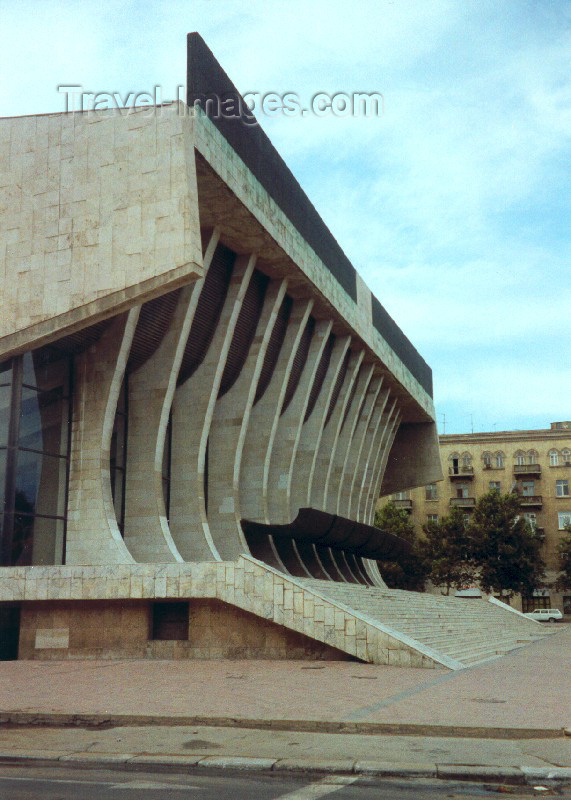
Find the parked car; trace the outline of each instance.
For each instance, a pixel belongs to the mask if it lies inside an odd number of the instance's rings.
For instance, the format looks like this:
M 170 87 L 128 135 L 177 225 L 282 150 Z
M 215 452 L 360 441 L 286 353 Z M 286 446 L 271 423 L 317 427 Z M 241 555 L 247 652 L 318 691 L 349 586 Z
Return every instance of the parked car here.
M 536 609 L 532 612 L 529 612 L 525 614 L 527 616 L 538 621 L 553 623 L 562 620 L 563 616 L 559 609 Z

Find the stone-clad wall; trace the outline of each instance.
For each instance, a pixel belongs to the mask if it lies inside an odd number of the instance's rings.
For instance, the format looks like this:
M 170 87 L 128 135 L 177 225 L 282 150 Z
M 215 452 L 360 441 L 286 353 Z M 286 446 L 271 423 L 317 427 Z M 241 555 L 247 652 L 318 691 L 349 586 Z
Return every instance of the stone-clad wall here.
M 159 565 L 116 565 L 109 567 L 57 567 L 5 568 L 0 586 L 0 602 L 22 602 L 24 609 L 27 602 L 44 604 L 46 612 L 62 601 L 128 601 L 123 624 L 128 629 L 131 601 L 162 599 L 215 599 L 341 651 L 346 654 L 371 663 L 432 668 L 443 662 L 434 654 L 421 648 L 378 623 L 337 604 L 286 576 L 249 557 L 241 557 L 235 562 L 211 562 Z M 50 635 L 49 629 L 42 627 L 39 641 L 64 643 L 71 634 L 60 624 L 62 617 L 54 617 L 57 622 Z M 44 624 L 49 617 L 30 615 L 30 626 Z M 137 611 L 133 611 L 136 627 L 143 625 Z M 58 647 L 60 658 L 65 657 L 68 647 Z M 220 648 L 225 645 L 211 641 L 209 647 Z M 28 631 L 26 641 L 29 648 L 30 637 L 37 635 Z M 91 637 L 88 650 L 95 646 Z M 40 649 L 52 650 L 54 646 Z
M 200 276 L 202 262 L 194 156 L 189 142 L 190 128 L 174 106 L 155 110 L 144 109 L 124 115 L 114 112 L 56 114 L 0 119 L 0 272 L 0 295 L 3 299 L 0 320 L 0 356 L 19 348 L 32 346 L 68 326 L 75 328 L 123 309 L 152 294 L 160 293 Z
M 29 660 L 59 660 L 63 658 L 99 659 L 138 658 L 177 659 L 288 659 L 350 660 L 351 656 L 302 634 L 217 600 L 193 600 L 189 604 L 188 640 L 151 640 L 151 603 L 143 601 L 87 601 L 80 604 L 68 601 L 47 604 L 33 603 L 24 605 L 21 615 L 19 658 Z

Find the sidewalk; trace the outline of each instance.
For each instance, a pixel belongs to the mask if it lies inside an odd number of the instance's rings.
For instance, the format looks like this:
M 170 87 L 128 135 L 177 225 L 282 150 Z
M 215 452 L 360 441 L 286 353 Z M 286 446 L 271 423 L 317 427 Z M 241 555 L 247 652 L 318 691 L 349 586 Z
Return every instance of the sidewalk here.
M 353 772 L 375 762 L 377 774 L 447 774 L 446 770 L 490 770 L 519 782 L 527 775 L 544 781 L 552 768 L 566 768 L 559 776 L 571 775 L 571 736 L 565 736 L 564 729 L 571 728 L 571 626 L 562 626 L 557 634 L 486 664 L 459 672 L 399 668 L 347 662 L 55 661 L 0 662 L 0 760 L 28 757 L 73 760 L 107 760 L 134 768 L 141 759 L 200 766 L 241 765 L 240 758 L 263 769 L 301 768 Z M 84 728 L 42 727 L 68 724 Z

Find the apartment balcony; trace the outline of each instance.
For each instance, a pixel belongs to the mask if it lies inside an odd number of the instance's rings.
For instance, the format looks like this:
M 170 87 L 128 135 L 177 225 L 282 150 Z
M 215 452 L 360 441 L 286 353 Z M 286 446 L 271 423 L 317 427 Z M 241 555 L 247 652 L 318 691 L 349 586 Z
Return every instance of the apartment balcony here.
M 519 499 L 521 507 L 530 507 L 541 508 L 543 504 L 542 496 L 530 495 L 528 496 L 524 495 L 520 495 Z
M 541 464 L 523 464 L 521 465 L 514 465 L 513 470 L 513 475 L 530 475 L 541 476 Z
M 449 502 L 451 507 L 456 507 L 460 508 L 471 509 L 475 507 L 476 501 L 475 497 L 452 497 Z
M 463 479 L 472 480 L 474 476 L 474 470 L 473 466 L 459 466 L 457 467 L 449 467 L 448 473 L 450 480 Z
M 412 499 L 397 499 L 392 501 L 396 507 L 409 513 L 413 512 L 412 511 Z

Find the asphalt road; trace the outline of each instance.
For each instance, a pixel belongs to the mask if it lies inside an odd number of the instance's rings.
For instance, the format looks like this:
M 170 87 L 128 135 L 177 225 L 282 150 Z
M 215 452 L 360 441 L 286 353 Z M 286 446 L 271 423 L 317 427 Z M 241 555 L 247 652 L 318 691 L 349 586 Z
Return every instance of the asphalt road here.
M 160 773 L 132 773 L 117 771 L 71 768 L 41 768 L 1 767 L 0 772 L 0 800 L 131 800 L 181 800 L 186 797 L 201 800 L 287 800 L 315 800 L 320 797 L 335 800 L 436 800 L 443 798 L 456 798 L 460 800 L 479 800 L 498 797 L 498 788 L 484 785 L 452 783 L 434 780 L 416 780 L 404 781 L 335 776 L 320 777 L 282 776 L 224 772 Z M 537 795 L 571 800 L 571 789 L 550 789 L 546 791 L 536 791 L 532 788 L 507 786 L 502 792 L 515 800 Z

